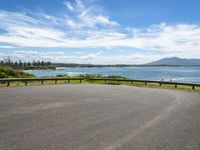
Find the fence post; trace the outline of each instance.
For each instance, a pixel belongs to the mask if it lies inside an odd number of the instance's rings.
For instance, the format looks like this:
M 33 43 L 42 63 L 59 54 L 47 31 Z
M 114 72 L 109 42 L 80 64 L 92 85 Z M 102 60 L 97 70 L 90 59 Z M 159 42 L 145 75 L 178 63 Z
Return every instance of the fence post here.
M 162 86 L 162 84 L 160 82 L 160 86 Z
M 80 83 L 82 83 L 82 80 L 80 78 Z
M 10 86 L 10 82 L 8 80 L 7 85 L 8 86 Z
M 57 84 L 57 80 L 55 80 L 55 84 Z
M 68 83 L 70 83 L 70 79 L 69 78 Z
M 43 80 L 41 80 L 41 84 L 43 84 Z
M 195 90 L 195 86 L 193 84 L 192 89 L 193 90 Z
M 105 79 L 105 83 L 106 85 L 106 81 Z
M 26 80 L 25 82 L 25 86 L 27 86 L 28 82 Z
M 145 82 L 145 85 L 147 85 L 147 82 Z
M 177 88 L 177 84 L 175 84 L 175 88 Z

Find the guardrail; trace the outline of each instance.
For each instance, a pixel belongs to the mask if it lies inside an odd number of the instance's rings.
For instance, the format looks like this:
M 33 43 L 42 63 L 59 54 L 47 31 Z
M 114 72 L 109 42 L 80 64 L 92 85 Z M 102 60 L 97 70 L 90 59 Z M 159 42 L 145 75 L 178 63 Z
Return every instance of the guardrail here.
M 28 82 L 36 81 L 40 81 L 42 85 L 44 82 L 45 81 L 55 81 L 55 84 L 57 84 L 57 81 L 62 81 L 60 80 L 64 81 L 68 81 L 68 83 L 73 80 L 80 81 L 81 84 L 83 79 L 84 81 L 84 78 L 10 78 L 8 79 L 0 79 L 0 83 L 7 83 L 7 86 L 10 86 L 10 83 L 13 82 L 24 82 L 26 86 L 27 84 L 28 86 Z
M 144 80 L 135 80 L 123 79 L 119 79 L 103 78 L 92 78 L 88 80 L 92 82 L 93 83 L 95 81 L 104 81 L 104 82 L 106 85 L 107 81 L 119 82 L 117 83 L 120 84 L 120 82 L 130 82 L 132 85 L 134 82 L 138 83 L 136 82 L 144 83 L 146 86 L 149 83 L 156 83 L 160 85 L 161 86 L 165 84 L 167 84 L 174 85 L 176 89 L 178 85 L 180 85 L 191 86 L 194 91 L 195 89 L 195 87 L 200 87 L 200 84 L 186 83 L 172 82 L 164 81 L 160 81 Z M 6 79 L 0 79 L 0 83 L 7 83 L 7 86 L 10 86 L 10 83 L 13 82 L 24 82 L 26 86 L 27 84 L 28 86 L 28 82 L 39 81 L 42 83 L 40 84 L 44 84 L 44 81 L 55 81 L 55 84 L 57 84 L 57 81 L 68 81 L 69 84 L 71 80 L 72 81 L 79 81 L 81 84 L 84 79 L 85 78 L 10 78 Z
M 200 84 L 187 83 L 171 82 L 165 81 L 161 81 L 145 80 L 135 80 L 123 79 L 119 79 L 103 78 L 99 79 L 101 78 L 92 78 L 94 79 L 90 79 L 92 83 L 95 81 L 105 81 L 103 82 L 107 83 L 107 81 L 114 81 L 118 82 L 118 84 L 121 82 L 129 82 L 133 84 L 135 82 L 141 82 L 145 84 L 146 85 L 149 83 L 156 83 L 160 85 L 161 87 L 163 84 L 167 84 L 174 85 L 176 89 L 178 85 L 180 85 L 191 86 L 194 91 L 196 86 L 197 88 L 197 86 L 200 87 Z

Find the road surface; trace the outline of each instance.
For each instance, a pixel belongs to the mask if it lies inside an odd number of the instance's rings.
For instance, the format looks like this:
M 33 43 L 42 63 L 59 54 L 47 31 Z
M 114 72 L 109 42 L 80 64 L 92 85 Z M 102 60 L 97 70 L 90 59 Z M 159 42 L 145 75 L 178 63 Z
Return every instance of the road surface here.
M 69 84 L 65 85 L 29 86 L 28 87 L 0 88 L 0 150 L 200 150 L 200 93 L 182 91 L 165 89 L 134 87 L 122 85 L 108 85 Z

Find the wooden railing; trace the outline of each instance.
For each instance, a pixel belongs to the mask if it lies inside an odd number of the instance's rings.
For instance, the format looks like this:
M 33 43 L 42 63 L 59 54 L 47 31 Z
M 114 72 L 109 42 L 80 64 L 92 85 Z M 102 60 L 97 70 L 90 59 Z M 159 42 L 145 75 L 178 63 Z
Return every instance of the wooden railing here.
M 194 91 L 195 89 L 195 87 L 200 87 L 200 84 L 186 83 L 175 82 L 161 81 L 143 80 L 138 80 L 120 79 L 102 78 L 93 78 L 88 80 L 93 83 L 95 81 L 104 81 L 105 85 L 108 81 L 118 82 L 116 83 L 120 84 L 120 82 L 130 82 L 132 85 L 135 81 L 135 83 L 140 82 L 140 83 L 144 83 L 144 85 L 147 85 L 149 83 L 156 83 L 160 85 L 161 86 L 165 84 L 167 84 L 174 85 L 176 89 L 178 85 L 180 85 L 191 86 Z M 83 78 L 9 78 L 7 79 L 0 79 L 0 83 L 6 83 L 8 87 L 9 85 L 10 87 L 10 83 L 13 82 L 22 82 L 26 85 L 28 85 L 28 81 L 29 82 L 37 81 L 42 83 L 40 84 L 44 84 L 44 81 L 55 81 L 55 84 L 57 84 L 57 81 L 68 81 L 69 84 L 71 80 L 72 81 L 79 81 L 79 83 L 83 83 L 81 82 L 85 79 Z
M 68 81 L 68 83 L 73 80 L 80 81 L 81 84 L 83 79 L 84 81 L 84 78 L 10 78 L 6 79 L 0 79 L 0 83 L 7 83 L 7 86 L 10 86 L 10 83 L 13 82 L 24 82 L 26 86 L 28 83 L 29 82 L 37 81 L 42 83 L 40 84 L 43 84 L 45 80 L 46 81 L 55 81 L 55 84 L 57 84 L 57 81 Z
M 200 87 L 200 84 L 186 83 L 175 82 L 161 81 L 145 80 L 135 80 L 123 79 L 119 79 L 103 78 L 92 78 L 94 79 L 90 79 L 92 83 L 95 81 L 104 81 L 104 83 L 107 83 L 107 81 L 111 81 L 118 82 L 118 84 L 121 82 L 129 82 L 133 84 L 134 82 L 138 83 L 136 82 L 144 83 L 146 85 L 149 83 L 156 83 L 160 85 L 161 86 L 165 84 L 167 84 L 174 85 L 176 89 L 178 85 L 191 86 L 194 91 L 196 86 L 197 88 L 197 86 Z

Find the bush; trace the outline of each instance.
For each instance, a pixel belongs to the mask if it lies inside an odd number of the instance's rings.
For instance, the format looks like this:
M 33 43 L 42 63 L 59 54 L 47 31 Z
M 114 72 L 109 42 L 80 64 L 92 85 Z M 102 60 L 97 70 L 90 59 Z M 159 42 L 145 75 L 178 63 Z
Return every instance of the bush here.
M 84 79 L 88 81 L 92 78 L 101 78 L 99 79 L 103 78 L 107 78 L 118 79 L 127 79 L 125 77 L 119 76 L 104 76 L 100 74 L 80 74 L 79 77 L 83 77 Z
M 81 77 L 88 81 L 89 80 L 92 78 L 103 78 L 103 76 L 99 74 L 80 74 L 79 77 Z
M 1 67 L 0 70 L 0 78 L 29 78 L 36 77 L 34 75 L 27 73 L 24 72 L 20 70 L 16 70 L 9 68 L 5 68 Z
M 66 74 L 62 74 L 64 75 L 60 74 L 55 77 L 70 77 Z
M 111 75 L 113 76 L 107 76 L 107 78 L 118 79 L 126 79 L 126 78 L 121 76 L 117 76 Z
M 9 76 L 3 72 L 0 72 L 0 78 L 9 78 Z

